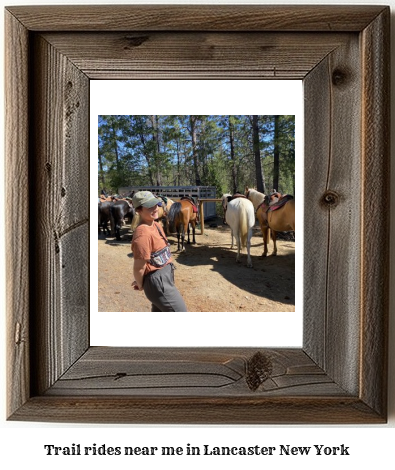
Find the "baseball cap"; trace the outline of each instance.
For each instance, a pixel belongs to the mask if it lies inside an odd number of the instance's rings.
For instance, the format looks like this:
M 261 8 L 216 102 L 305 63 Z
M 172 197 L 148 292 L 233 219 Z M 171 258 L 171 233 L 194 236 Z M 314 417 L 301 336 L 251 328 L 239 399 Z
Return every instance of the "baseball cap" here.
M 142 207 L 151 208 L 156 205 L 161 205 L 162 201 L 154 196 L 151 192 L 147 191 L 138 191 L 133 195 L 132 199 L 132 203 L 135 209 L 142 206 Z

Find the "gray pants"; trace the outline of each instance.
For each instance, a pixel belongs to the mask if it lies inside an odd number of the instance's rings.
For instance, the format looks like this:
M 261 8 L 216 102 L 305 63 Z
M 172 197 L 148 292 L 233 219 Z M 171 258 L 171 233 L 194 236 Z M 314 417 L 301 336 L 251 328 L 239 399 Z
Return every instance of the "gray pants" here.
M 152 304 L 151 312 L 187 312 L 187 308 L 182 297 L 174 283 L 174 265 L 171 263 L 162 268 L 155 271 L 144 278 L 143 287 L 146 296 Z

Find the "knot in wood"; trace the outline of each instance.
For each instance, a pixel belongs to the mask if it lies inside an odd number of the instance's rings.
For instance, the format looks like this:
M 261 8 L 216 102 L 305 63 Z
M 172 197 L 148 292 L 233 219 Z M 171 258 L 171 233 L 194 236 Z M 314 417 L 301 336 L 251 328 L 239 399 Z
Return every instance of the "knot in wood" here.
M 338 205 L 340 198 L 339 194 L 334 191 L 330 190 L 328 190 L 322 195 L 321 200 L 321 204 L 326 207 L 335 207 Z
M 337 68 L 333 71 L 332 76 L 332 81 L 333 85 L 338 86 L 343 86 L 347 84 L 349 80 L 349 73 L 345 70 L 343 69 Z
M 259 386 L 271 376 L 273 369 L 273 365 L 270 357 L 259 351 L 247 361 L 246 380 L 247 384 L 251 391 L 256 391 Z
M 149 40 L 149 36 L 139 36 L 141 37 L 126 36 L 125 38 L 128 44 L 125 47 L 124 45 L 124 50 L 128 50 L 131 48 L 139 47 L 141 45 L 148 40 Z

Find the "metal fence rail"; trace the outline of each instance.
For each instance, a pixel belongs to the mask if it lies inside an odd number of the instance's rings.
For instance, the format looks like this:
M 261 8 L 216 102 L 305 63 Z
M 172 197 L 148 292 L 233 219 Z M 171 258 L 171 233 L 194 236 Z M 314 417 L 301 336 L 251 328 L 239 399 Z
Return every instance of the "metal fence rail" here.
M 212 199 L 216 199 L 216 188 L 211 186 L 130 186 L 119 188 L 119 194 L 125 194 L 134 191 L 146 190 L 158 195 L 162 195 L 177 200 L 184 196 L 192 196 L 196 201 L 204 199 L 203 208 L 204 220 L 216 217 L 217 214 L 216 209 L 216 201 L 208 202 Z

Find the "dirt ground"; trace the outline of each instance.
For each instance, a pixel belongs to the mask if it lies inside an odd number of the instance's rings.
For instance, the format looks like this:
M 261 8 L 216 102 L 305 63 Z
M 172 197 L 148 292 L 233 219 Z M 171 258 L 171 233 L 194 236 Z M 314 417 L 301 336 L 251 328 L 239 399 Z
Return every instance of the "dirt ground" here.
M 177 253 L 177 237 L 170 234 L 169 239 L 176 269 L 175 274 L 176 285 L 181 293 L 190 312 L 282 312 L 295 310 L 295 241 L 277 240 L 278 255 L 262 258 L 263 242 L 259 226 L 254 227 L 251 250 L 253 268 L 246 268 L 247 260 L 246 249 L 242 254 L 240 263 L 236 263 L 236 248 L 230 249 L 231 239 L 229 226 L 223 225 L 221 219 L 206 221 L 204 235 L 200 235 L 200 228 L 196 229 L 196 245 L 186 245 L 186 252 Z M 112 237 L 99 236 L 98 245 L 98 264 L 99 272 L 98 301 L 99 311 L 108 312 L 150 312 L 151 305 L 142 292 L 134 291 L 131 286 L 133 279 L 132 269 L 133 259 L 130 248 L 132 235 L 128 225 L 124 225 L 122 232 L 122 240 L 118 241 Z M 273 246 L 271 241 L 269 248 L 270 254 Z

